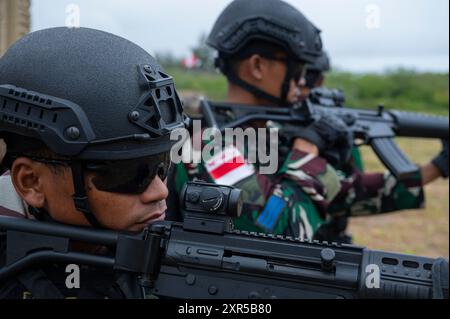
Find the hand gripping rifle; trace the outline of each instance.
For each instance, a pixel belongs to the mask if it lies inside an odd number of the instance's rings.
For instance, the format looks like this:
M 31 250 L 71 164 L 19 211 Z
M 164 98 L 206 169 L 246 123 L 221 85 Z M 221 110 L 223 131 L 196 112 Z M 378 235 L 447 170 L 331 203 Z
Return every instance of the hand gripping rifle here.
M 139 234 L 90 229 L 5 217 L 0 217 L 0 235 L 7 237 L 6 264 L 0 270 L 0 283 L 10 277 L 29 268 L 55 263 L 72 263 L 107 268 L 122 272 L 130 272 L 138 275 L 140 284 L 147 292 L 158 296 L 187 299 L 194 298 L 360 298 L 428 298 L 448 296 L 448 283 L 443 282 L 447 288 L 442 289 L 442 276 L 448 273 L 448 261 L 437 259 L 370 250 L 362 247 L 305 241 L 277 236 L 235 231 L 233 227 L 232 218 L 240 214 L 242 206 L 240 191 L 231 187 L 198 183 L 188 183 L 182 193 L 181 204 L 185 214 L 184 223 L 159 222 L 149 226 Z M 71 247 L 72 242 L 81 242 L 108 247 L 113 254 L 104 256 L 74 251 Z

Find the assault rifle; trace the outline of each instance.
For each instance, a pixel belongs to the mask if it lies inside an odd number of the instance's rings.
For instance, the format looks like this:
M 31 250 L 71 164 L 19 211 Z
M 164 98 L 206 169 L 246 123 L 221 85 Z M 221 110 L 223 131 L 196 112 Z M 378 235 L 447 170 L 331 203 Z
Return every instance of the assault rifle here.
M 30 267 L 55 263 L 73 263 L 107 268 L 120 272 L 130 272 L 139 276 L 139 282 L 145 292 L 164 297 L 189 299 L 194 298 L 392 298 L 432 298 L 448 296 L 448 282 L 443 290 L 441 276 L 448 275 L 448 261 L 437 259 L 370 250 L 363 247 L 314 242 L 264 234 L 240 232 L 233 229 L 232 218 L 240 215 L 242 204 L 240 191 L 231 187 L 198 183 L 188 183 L 181 194 L 181 206 L 185 213 L 185 222 L 159 222 L 149 226 L 140 234 L 82 228 L 6 217 L 0 217 L 0 235 L 7 237 L 6 265 L 0 271 L 0 282 Z M 72 242 L 81 242 L 108 247 L 112 254 L 108 257 L 72 250 Z
M 448 139 L 449 131 L 449 117 L 428 115 L 417 113 L 393 110 L 385 110 L 382 105 L 377 110 L 359 109 L 323 106 L 315 103 L 314 100 L 308 99 L 302 103 L 289 108 L 240 105 L 221 103 L 214 103 L 203 100 L 201 106 L 205 120 L 208 126 L 217 128 L 224 132 L 226 128 L 233 128 L 245 125 L 255 121 L 274 121 L 306 126 L 317 120 L 321 113 L 331 113 L 339 117 L 345 122 L 355 138 L 355 145 L 358 140 L 363 144 L 371 146 L 376 154 L 382 162 L 395 177 L 399 179 L 405 178 L 417 172 L 418 167 L 412 163 L 397 145 L 394 140 L 395 136 L 406 137 Z M 335 92 L 329 92 L 331 96 L 320 96 L 320 98 L 330 101 L 336 98 L 342 102 L 343 97 Z

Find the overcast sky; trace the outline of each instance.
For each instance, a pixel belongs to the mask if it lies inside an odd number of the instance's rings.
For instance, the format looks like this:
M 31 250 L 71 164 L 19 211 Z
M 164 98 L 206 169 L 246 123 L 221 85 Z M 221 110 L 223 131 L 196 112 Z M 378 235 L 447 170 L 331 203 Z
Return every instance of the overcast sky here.
M 380 71 L 384 68 L 393 67 L 401 65 L 421 70 L 442 71 L 449 71 L 449 0 L 286 0 L 300 10 L 322 30 L 325 47 L 332 55 L 334 64 L 342 68 L 354 71 Z M 32 0 L 32 30 L 65 25 L 66 21 L 73 21 L 73 11 L 69 5 L 76 4 L 80 10 L 80 26 L 101 29 L 124 37 L 140 45 L 151 53 L 160 52 L 171 52 L 178 56 L 186 55 L 191 47 L 196 44 L 201 33 L 209 32 L 215 20 L 230 0 L 72 0 Z

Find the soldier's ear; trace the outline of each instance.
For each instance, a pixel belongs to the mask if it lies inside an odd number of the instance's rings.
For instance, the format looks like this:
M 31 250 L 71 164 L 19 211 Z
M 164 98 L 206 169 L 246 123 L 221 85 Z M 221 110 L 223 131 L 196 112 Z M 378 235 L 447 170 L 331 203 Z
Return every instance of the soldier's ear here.
M 14 187 L 21 198 L 29 205 L 36 208 L 43 208 L 45 204 L 45 195 L 43 185 L 43 171 L 42 167 L 43 165 L 24 157 L 19 157 L 14 162 L 11 171 L 11 177 Z
M 260 82 L 263 78 L 265 63 L 265 59 L 263 59 L 260 55 L 256 54 L 253 54 L 248 60 L 249 75 L 255 80 Z

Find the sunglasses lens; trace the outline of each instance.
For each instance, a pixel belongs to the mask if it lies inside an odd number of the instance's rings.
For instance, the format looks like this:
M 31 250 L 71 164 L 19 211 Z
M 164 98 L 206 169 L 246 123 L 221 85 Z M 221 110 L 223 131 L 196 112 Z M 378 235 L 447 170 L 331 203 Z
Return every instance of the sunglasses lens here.
M 316 72 L 308 72 L 306 75 L 305 79 L 306 81 L 306 87 L 313 89 L 320 75 L 320 73 Z
M 296 82 L 297 82 L 301 81 L 299 80 L 305 77 L 306 69 L 306 67 L 302 65 L 298 65 L 294 71 L 293 73 L 293 77 Z
M 140 159 L 113 162 L 100 165 L 88 165 L 86 169 L 95 171 L 95 176 L 92 180 L 97 189 L 107 192 L 130 194 L 140 194 L 145 191 L 157 175 L 163 180 L 166 179 L 168 170 L 170 166 L 170 153 L 164 153 L 157 155 Z

